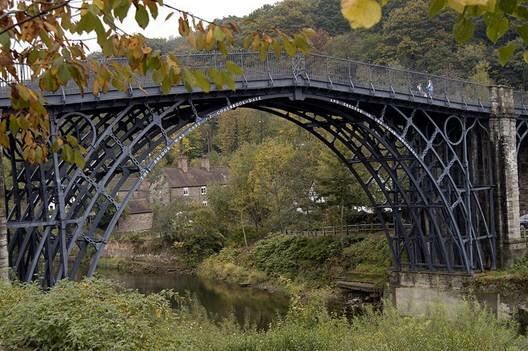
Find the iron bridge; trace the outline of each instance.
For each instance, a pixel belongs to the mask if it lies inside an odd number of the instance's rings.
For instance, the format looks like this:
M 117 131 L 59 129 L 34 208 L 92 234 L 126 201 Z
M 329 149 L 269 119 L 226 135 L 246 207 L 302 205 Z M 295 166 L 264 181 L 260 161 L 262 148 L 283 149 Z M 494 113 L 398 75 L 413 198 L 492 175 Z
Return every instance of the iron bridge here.
M 236 90 L 188 91 L 182 86 L 176 86 L 167 94 L 162 94 L 159 87 L 147 77 L 143 77 L 125 93 L 113 90 L 101 95 L 81 94 L 74 84 L 46 96 L 51 126 L 51 141 L 59 135 L 74 134 L 87 150 L 85 169 L 61 161 L 59 155 L 52 154 L 48 163 L 37 166 L 27 165 L 22 159 L 20 141 L 11 138 L 11 149 L 5 152 L 10 168 L 6 198 L 10 264 L 22 281 L 40 280 L 49 287 L 60 279 L 84 274 L 91 276 L 121 214 L 140 183 L 171 148 L 194 129 L 227 111 L 242 107 L 263 111 L 290 121 L 312 134 L 336 154 L 347 167 L 365 192 L 378 216 L 392 252 L 394 269 L 473 273 L 498 267 L 498 246 L 493 143 L 490 135 L 492 126 L 490 87 L 466 81 L 312 54 L 303 56 L 277 58 L 272 54 L 262 61 L 257 53 L 238 52 L 226 56 L 219 54 L 199 54 L 180 57 L 182 64 L 195 68 L 224 67 L 227 60 L 232 60 L 245 70 L 236 80 Z M 528 133 L 528 95 L 518 91 L 514 95 L 518 146 Z M 140 175 L 127 196 L 119 199 L 116 195 L 122 184 L 132 175 Z M 0 109 L 8 110 L 10 104 L 5 86 L 0 88 Z M 425 95 L 416 89 L 418 84 L 425 86 L 430 78 L 434 87 L 433 95 Z M 384 220 L 388 211 L 393 214 L 390 221 Z

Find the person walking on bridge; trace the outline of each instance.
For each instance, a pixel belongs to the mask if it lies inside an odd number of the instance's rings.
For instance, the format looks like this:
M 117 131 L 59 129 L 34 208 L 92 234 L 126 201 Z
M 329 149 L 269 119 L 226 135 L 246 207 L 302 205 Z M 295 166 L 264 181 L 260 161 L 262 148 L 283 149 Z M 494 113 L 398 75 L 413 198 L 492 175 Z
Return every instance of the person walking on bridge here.
M 427 93 L 432 100 L 433 91 L 434 89 L 433 84 L 431 80 L 432 79 L 429 79 L 427 84 L 426 89 Z

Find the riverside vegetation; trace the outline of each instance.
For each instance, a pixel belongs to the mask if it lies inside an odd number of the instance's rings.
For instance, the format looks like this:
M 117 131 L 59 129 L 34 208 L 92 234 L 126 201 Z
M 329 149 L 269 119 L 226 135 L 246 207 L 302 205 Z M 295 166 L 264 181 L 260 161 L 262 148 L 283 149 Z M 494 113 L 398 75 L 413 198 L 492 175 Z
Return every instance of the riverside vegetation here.
M 241 329 L 228 319 L 218 323 L 210 322 L 199 308 L 172 309 L 168 299 L 181 299 L 168 292 L 146 296 L 136 292 L 125 290 L 106 281 L 92 279 L 79 282 L 63 281 L 46 293 L 34 285 L 0 285 L 0 346 L 8 350 L 194 350 L 262 350 L 301 351 L 320 350 L 443 350 L 447 351 L 470 350 L 527 350 L 528 338 L 518 335 L 515 323 L 498 321 L 484 310 L 468 304 L 456 314 L 456 318 L 448 318 L 440 307 L 432 307 L 429 313 L 422 317 L 403 317 L 388 306 L 383 313 L 369 311 L 349 322 L 345 319 L 330 315 L 316 297 L 306 303 L 294 297 L 289 313 L 284 318 L 272 323 L 268 331 L 257 331 L 253 328 Z

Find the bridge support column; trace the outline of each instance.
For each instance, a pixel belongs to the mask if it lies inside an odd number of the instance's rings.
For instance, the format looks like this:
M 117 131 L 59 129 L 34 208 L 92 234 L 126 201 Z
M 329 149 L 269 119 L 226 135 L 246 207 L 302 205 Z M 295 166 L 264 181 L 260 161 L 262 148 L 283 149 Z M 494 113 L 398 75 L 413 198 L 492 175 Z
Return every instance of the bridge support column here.
M 492 145 L 493 161 L 492 165 L 494 174 L 495 188 L 494 194 L 496 230 L 497 234 L 497 262 L 502 268 L 511 266 L 515 259 L 525 254 L 527 244 L 521 239 L 519 217 L 520 210 L 519 197 L 519 188 L 517 154 L 516 125 L 517 121 L 514 111 L 513 89 L 501 86 L 492 86 L 490 90 L 492 111 L 490 121 L 490 140 Z

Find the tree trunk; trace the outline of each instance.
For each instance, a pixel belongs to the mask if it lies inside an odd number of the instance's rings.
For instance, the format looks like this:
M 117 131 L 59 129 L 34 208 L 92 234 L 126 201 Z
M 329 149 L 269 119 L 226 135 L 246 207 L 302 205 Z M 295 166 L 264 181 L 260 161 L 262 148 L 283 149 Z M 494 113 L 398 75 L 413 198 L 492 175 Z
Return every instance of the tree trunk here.
M 240 212 L 240 220 L 243 234 L 245 245 L 247 248 L 248 246 L 247 238 L 245 228 L 243 221 L 243 214 L 241 210 Z
M 9 281 L 9 263 L 7 241 L 6 210 L 5 197 L 4 178 L 3 155 L 3 151 L 0 146 L 0 281 Z

